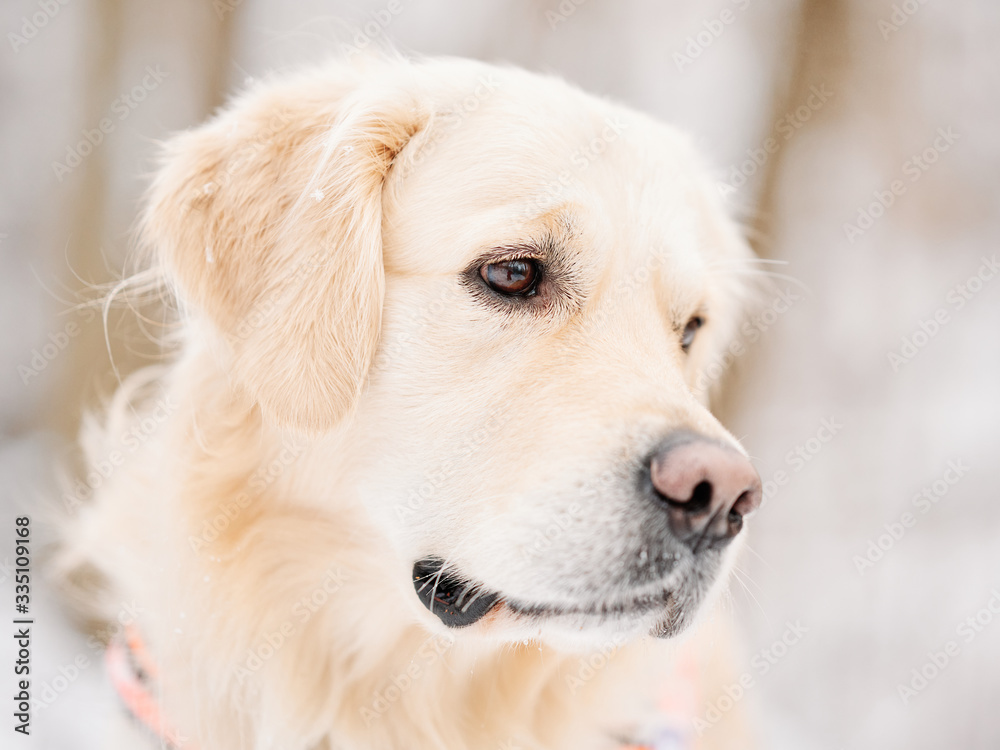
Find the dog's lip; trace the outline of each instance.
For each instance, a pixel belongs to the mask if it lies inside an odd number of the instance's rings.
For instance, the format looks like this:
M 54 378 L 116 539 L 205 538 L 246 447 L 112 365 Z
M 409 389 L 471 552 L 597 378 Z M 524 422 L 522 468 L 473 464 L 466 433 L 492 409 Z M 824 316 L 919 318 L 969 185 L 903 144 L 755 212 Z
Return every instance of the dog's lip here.
M 514 613 L 533 617 L 556 616 L 581 616 L 605 618 L 636 616 L 640 616 L 664 611 L 674 605 L 675 597 L 673 590 L 665 588 L 617 601 L 583 603 L 585 604 L 548 604 L 521 602 L 513 599 L 503 599 L 504 605 Z
M 640 617 L 652 614 L 664 614 L 666 624 L 660 630 L 673 630 L 672 621 L 676 620 L 676 594 L 671 588 L 661 588 L 622 599 L 603 602 L 565 603 L 544 603 L 523 601 L 489 590 L 482 584 L 447 569 L 442 558 L 428 557 L 417 561 L 413 568 L 413 582 L 418 597 L 425 607 L 448 627 L 455 628 L 467 627 L 482 619 L 491 612 L 505 610 L 513 615 L 531 618 L 562 617 L 583 617 L 605 619 Z
M 508 599 L 503 602 L 505 608 L 513 614 L 533 618 L 569 618 L 570 623 L 583 628 L 580 619 L 593 621 L 597 624 L 608 624 L 615 621 L 624 624 L 630 621 L 637 625 L 646 622 L 646 633 L 652 637 L 662 639 L 670 638 L 682 632 L 691 621 L 692 608 L 683 606 L 683 597 L 677 589 L 664 588 L 657 591 L 614 602 L 577 605 L 527 604 Z
M 480 620 L 496 607 L 500 598 L 499 594 L 489 591 L 481 585 L 447 569 L 443 559 L 435 557 L 427 557 L 416 561 L 413 567 L 412 577 L 417 596 L 427 609 L 441 620 L 446 627 L 457 628 L 469 626 Z

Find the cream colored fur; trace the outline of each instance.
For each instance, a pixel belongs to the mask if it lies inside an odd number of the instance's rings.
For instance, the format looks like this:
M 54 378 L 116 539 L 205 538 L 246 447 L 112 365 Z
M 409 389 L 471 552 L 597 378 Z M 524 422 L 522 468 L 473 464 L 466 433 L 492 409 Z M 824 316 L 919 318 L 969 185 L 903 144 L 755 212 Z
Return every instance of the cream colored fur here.
M 649 638 L 650 617 L 567 617 L 533 620 L 500 610 L 467 629 L 449 631 L 418 602 L 410 579 L 414 559 L 435 553 L 510 595 L 553 603 L 614 594 L 608 581 L 624 544 L 618 533 L 633 501 L 619 477 L 649 439 L 683 425 L 735 444 L 706 408 L 694 380 L 729 340 L 739 317 L 748 251 L 721 209 L 686 139 L 645 116 L 585 95 L 555 79 L 469 62 L 380 60 L 327 66 L 256 85 L 207 124 L 170 140 L 149 196 L 141 233 L 153 267 L 180 305 L 178 342 L 172 364 L 126 380 L 102 424 L 84 438 L 92 463 L 117 450 L 126 458 L 67 531 L 66 570 L 97 568 L 107 583 L 100 605 L 110 620 L 130 601 L 159 666 L 157 685 L 165 713 L 203 750 L 341 748 L 345 750 L 557 749 L 612 748 L 650 716 L 677 645 Z M 475 296 L 462 275 L 480 254 L 527 247 L 539 237 L 562 245 L 565 285 L 528 312 Z M 709 320 L 686 356 L 679 346 L 679 331 L 696 311 Z M 581 659 L 601 650 L 614 656 L 589 679 L 575 682 Z M 145 438 L 137 448 L 124 436 L 137 426 Z

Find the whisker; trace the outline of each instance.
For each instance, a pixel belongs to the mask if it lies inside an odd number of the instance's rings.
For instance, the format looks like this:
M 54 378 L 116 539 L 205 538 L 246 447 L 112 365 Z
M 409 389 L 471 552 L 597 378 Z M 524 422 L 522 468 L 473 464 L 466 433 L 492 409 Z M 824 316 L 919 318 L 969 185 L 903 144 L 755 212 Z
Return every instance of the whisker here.
M 773 259 L 754 257 L 748 258 L 732 258 L 712 260 L 709 264 L 709 268 L 732 265 L 774 264 L 775 265 L 791 265 L 790 261 L 778 259 Z
M 771 571 L 776 572 L 776 569 L 770 564 L 768 560 L 759 554 L 749 543 L 745 543 L 744 547 L 749 553 L 753 555 L 758 559 Z
M 745 573 L 734 566 L 733 571 L 733 577 L 741 586 L 747 595 L 761 612 L 768 627 L 773 626 L 766 610 L 749 587 L 742 577 Z

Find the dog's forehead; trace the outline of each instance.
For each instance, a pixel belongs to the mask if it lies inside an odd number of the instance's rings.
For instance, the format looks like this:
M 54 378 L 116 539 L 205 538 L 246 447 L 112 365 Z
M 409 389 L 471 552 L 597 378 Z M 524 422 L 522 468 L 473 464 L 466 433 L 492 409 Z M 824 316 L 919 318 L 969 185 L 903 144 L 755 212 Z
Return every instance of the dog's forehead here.
M 403 153 L 386 193 L 386 260 L 390 270 L 451 273 L 491 246 L 516 246 L 546 231 L 570 234 L 580 240 L 579 251 L 591 253 L 591 262 L 619 265 L 623 272 L 651 262 L 695 264 L 704 262 L 717 217 L 708 210 L 702 171 L 686 137 L 640 114 L 596 99 L 553 79 L 530 77 L 528 85 L 514 72 L 510 78 L 489 79 L 494 89 L 488 96 L 445 99 L 429 125 Z M 432 258 L 422 251 L 430 242 L 436 247 Z

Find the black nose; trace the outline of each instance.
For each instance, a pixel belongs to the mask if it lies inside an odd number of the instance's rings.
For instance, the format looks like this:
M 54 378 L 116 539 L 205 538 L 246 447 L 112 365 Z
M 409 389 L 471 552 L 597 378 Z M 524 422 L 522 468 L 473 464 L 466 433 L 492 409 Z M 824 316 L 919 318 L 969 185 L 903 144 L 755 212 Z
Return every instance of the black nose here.
M 667 512 L 671 531 L 696 552 L 708 546 L 726 543 L 736 536 L 742 528 L 744 516 L 759 507 L 761 500 L 761 483 L 757 473 L 746 457 L 734 448 L 692 432 L 682 431 L 671 434 L 659 447 L 650 460 L 650 478 L 658 500 Z

